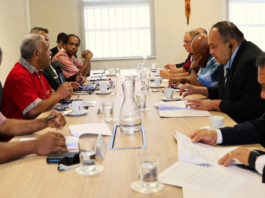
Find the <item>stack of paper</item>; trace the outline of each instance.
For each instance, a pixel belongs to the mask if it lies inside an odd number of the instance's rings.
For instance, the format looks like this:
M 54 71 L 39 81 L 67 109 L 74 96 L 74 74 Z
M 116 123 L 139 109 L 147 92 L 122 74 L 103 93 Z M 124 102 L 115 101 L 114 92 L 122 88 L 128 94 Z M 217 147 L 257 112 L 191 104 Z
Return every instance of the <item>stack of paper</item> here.
M 191 190 L 202 194 L 211 197 L 225 197 L 227 198 L 235 195 L 245 186 L 258 175 L 253 173 L 239 168 L 233 165 L 227 168 L 217 164 L 218 160 L 230 151 L 235 149 L 235 147 L 217 148 L 198 143 L 192 143 L 190 139 L 186 136 L 180 133 L 177 133 L 178 141 L 178 151 L 179 161 L 164 171 L 159 175 L 159 181 L 166 184 L 187 188 L 190 191 Z M 203 166 L 206 164 L 207 166 Z
M 174 101 L 176 102 L 172 102 L 162 103 L 162 102 L 157 105 L 158 107 L 160 117 L 200 117 L 211 116 L 211 114 L 207 111 L 198 110 L 190 109 L 190 108 L 186 106 L 186 102 L 184 101 Z
M 111 136 L 112 134 L 111 132 L 106 124 L 107 123 L 90 123 L 92 124 L 87 124 L 71 125 L 69 126 L 71 133 L 74 137 L 79 137 L 84 134 L 96 134 L 107 135 Z

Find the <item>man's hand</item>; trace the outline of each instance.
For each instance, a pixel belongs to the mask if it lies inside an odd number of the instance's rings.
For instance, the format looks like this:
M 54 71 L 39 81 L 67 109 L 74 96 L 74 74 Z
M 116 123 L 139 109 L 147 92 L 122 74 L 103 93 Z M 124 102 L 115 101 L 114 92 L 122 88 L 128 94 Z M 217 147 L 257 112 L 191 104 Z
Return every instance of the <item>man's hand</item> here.
M 236 159 L 240 162 L 248 166 L 249 165 L 248 162 L 249 156 L 251 151 L 247 149 L 242 147 L 238 147 L 238 148 L 230 152 L 220 159 L 218 162 L 219 165 L 225 165 L 223 166 L 227 167 L 231 160 L 235 158 Z
M 166 69 L 176 68 L 177 67 L 173 64 L 167 64 L 163 67 Z
M 35 153 L 42 156 L 45 155 L 47 155 L 54 152 L 66 152 L 68 151 L 65 143 L 65 139 L 63 135 L 59 133 L 53 132 L 49 132 L 40 136 L 35 140 L 34 141 L 34 153 Z
M 70 82 L 71 85 L 73 90 L 79 90 L 79 88 L 80 84 L 76 82 Z
M 180 83 L 180 79 L 178 78 L 176 79 L 170 79 L 168 84 L 168 88 L 171 88 L 173 85 L 173 87 L 177 87 Z
M 81 75 L 83 74 L 81 73 L 80 71 L 78 75 L 77 73 L 76 80 L 80 85 L 84 84 L 85 80 L 85 77 Z
M 180 68 L 173 67 L 172 66 L 168 72 L 171 74 L 182 73 L 178 70 L 180 70 Z M 184 71 L 182 68 L 183 72 L 184 72 Z
M 179 90 L 179 95 L 182 96 L 182 95 L 183 90 L 185 93 L 183 94 L 183 98 L 184 98 L 189 95 L 196 94 L 196 88 L 193 86 L 189 84 L 186 84 L 182 86 Z M 187 89 L 189 91 L 185 92 Z
M 201 59 L 202 59 L 201 55 L 196 61 L 194 60 L 191 65 L 190 68 L 194 68 L 198 66 Z
M 69 97 L 71 98 L 73 93 L 73 89 L 70 83 L 68 82 L 64 82 L 66 83 L 61 84 L 58 88 L 55 93 L 58 94 L 60 99 L 65 99 L 65 100 L 69 99 Z
M 85 50 L 82 54 L 82 58 L 88 59 L 89 60 L 93 57 L 93 53 L 89 50 Z
M 48 121 L 47 122 L 47 127 L 55 128 L 58 129 L 56 130 L 61 129 L 61 131 L 66 124 L 66 121 L 64 117 L 63 118 L 62 114 L 56 111 L 52 111 L 50 115 L 48 116 L 55 116 L 56 114 L 57 118 L 56 119 L 52 119 Z
M 195 143 L 200 142 L 205 144 L 210 145 L 212 146 L 216 144 L 217 138 L 217 131 L 215 130 L 210 130 L 200 129 L 195 131 L 191 134 L 187 136 L 190 137 L 192 142 Z
M 166 70 L 160 70 L 160 77 L 164 78 L 165 79 L 171 79 L 172 78 L 171 74 L 168 74 L 170 73 Z
M 199 99 L 192 99 L 187 102 L 187 106 L 188 106 L 193 109 L 200 110 L 214 110 L 212 103 L 212 101 L 203 101 Z

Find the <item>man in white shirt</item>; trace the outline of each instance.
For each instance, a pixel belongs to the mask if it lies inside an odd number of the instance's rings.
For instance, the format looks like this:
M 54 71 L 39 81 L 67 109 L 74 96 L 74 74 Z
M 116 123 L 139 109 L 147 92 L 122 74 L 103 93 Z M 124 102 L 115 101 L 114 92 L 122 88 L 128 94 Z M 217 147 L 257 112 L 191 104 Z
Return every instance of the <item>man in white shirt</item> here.
M 220 144 L 223 145 L 234 145 L 251 144 L 260 143 L 265 148 L 265 112 L 260 118 L 253 120 L 248 121 L 234 126 L 235 127 L 227 127 L 215 130 L 197 130 L 191 134 L 189 136 L 194 143 L 199 142 L 210 145 Z M 265 184 L 265 153 L 255 151 L 251 151 L 242 147 L 238 147 L 238 148 L 230 152 L 218 161 L 220 165 L 228 166 L 229 162 L 234 158 L 242 163 L 255 169 L 261 174 L 263 174 L 263 181 Z M 262 99 L 265 99 L 265 53 L 262 53 L 258 58 L 256 62 L 258 67 L 258 82 L 262 86 L 261 95 L 260 93 Z

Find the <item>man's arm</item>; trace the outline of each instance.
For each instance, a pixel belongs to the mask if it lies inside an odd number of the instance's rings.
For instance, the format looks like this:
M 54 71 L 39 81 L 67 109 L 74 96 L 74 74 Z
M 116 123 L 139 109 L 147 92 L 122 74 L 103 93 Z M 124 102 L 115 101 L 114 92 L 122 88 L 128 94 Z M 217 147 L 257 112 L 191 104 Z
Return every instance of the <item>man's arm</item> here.
M 46 155 L 53 152 L 67 152 L 67 149 L 65 143 L 65 139 L 63 135 L 58 133 L 52 132 L 50 132 L 43 135 L 39 136 L 36 140 L 30 141 L 11 143 L 0 143 L 0 163 L 4 163 L 13 160 L 23 157 L 27 155 L 34 154 L 42 155 Z
M 63 118 L 62 114 L 56 111 L 54 111 L 48 116 L 56 116 L 58 117 L 50 120 L 46 120 L 45 118 L 32 120 L 24 120 L 6 119 L 0 126 L 0 134 L 7 136 L 13 136 L 28 135 L 48 127 L 59 129 L 61 129 L 65 126 L 66 122 L 64 116 Z
M 85 58 L 84 64 L 83 65 L 80 69 L 80 71 L 84 77 L 88 76 L 90 75 L 91 65 L 90 61 L 93 56 L 93 54 L 89 51 L 87 50 L 82 53 L 82 57 Z
M 35 106 L 29 110 L 26 114 L 27 117 L 32 118 L 32 119 L 37 117 L 40 114 L 49 110 L 53 108 L 55 104 L 59 102 L 60 100 L 68 98 L 72 96 L 72 92 L 73 90 L 70 84 L 71 83 L 62 83 L 58 88 L 55 93 L 52 93 L 50 97 L 46 99 L 41 101 Z
M 205 87 L 205 85 L 196 79 L 198 78 L 197 74 L 195 70 L 191 70 L 190 73 L 190 84 L 196 86 L 200 86 Z
M 180 73 L 176 74 L 172 74 L 170 73 L 166 70 L 161 70 L 160 72 L 160 76 L 165 79 L 173 79 L 179 77 L 184 77 L 189 76 L 189 73 L 187 72 Z

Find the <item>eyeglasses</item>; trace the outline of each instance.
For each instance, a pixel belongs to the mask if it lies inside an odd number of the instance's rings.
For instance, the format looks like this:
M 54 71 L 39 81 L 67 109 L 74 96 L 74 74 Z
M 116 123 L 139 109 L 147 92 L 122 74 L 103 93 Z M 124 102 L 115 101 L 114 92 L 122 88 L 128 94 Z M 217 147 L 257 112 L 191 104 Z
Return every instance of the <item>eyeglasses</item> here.
M 187 44 L 193 41 L 194 40 L 189 40 L 191 41 L 185 41 L 182 43 Z
M 71 42 L 66 44 L 68 44 L 68 45 L 72 47 L 73 46 L 77 47 L 77 49 L 80 45 L 81 44 L 77 43 L 76 44 Z

